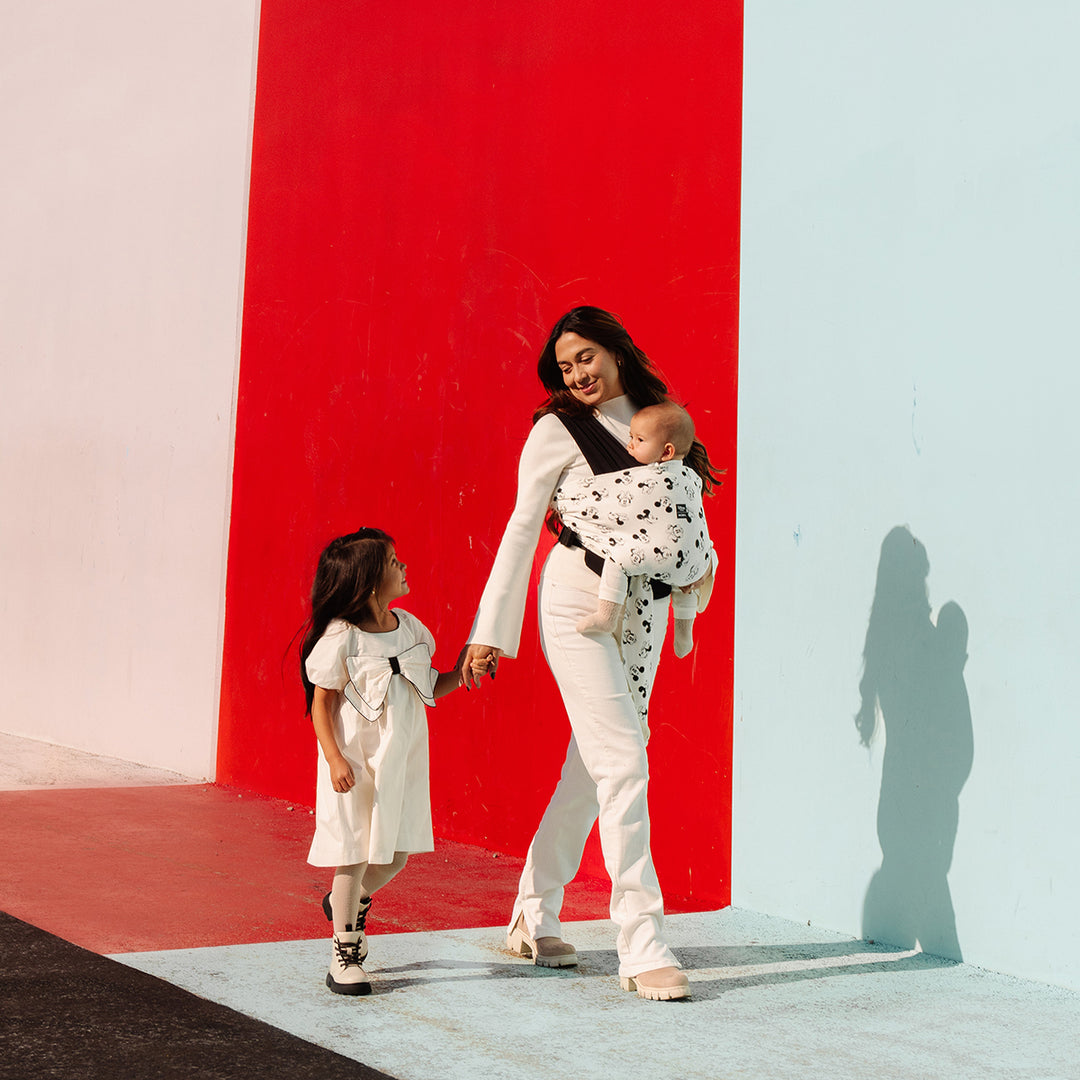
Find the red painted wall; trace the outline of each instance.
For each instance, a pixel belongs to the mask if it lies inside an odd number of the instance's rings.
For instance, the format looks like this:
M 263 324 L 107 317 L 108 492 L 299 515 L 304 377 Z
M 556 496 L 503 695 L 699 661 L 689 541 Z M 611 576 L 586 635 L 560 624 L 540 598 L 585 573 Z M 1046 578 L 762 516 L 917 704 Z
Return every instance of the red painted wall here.
M 366 523 L 389 530 L 410 568 L 411 594 L 403 604 L 434 630 L 439 667 L 450 668 L 465 637 L 513 499 L 517 457 L 539 399 L 534 360 L 551 324 L 566 308 L 585 301 L 616 310 L 691 410 L 715 461 L 729 468 L 727 483 L 707 509 L 724 565 L 711 608 L 698 622 L 698 648 L 686 662 L 664 657 L 653 701 L 651 796 L 657 869 L 672 905 L 718 906 L 729 901 L 733 563 L 741 40 L 741 2 L 690 0 L 661 15 L 652 3 L 578 0 L 531 5 L 413 0 L 392 5 L 265 0 L 262 9 L 228 581 L 218 780 L 311 803 L 315 744 L 304 715 L 292 637 L 301 624 L 317 554 L 330 538 Z M 531 603 L 520 655 L 479 693 L 451 695 L 431 713 L 432 791 L 437 835 L 522 854 L 556 779 L 570 730 L 539 648 Z

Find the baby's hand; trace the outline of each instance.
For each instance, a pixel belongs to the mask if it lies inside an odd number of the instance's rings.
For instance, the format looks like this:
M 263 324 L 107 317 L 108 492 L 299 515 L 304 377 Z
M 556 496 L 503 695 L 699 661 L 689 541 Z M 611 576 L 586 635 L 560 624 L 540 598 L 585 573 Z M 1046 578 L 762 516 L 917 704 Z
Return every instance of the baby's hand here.
M 684 587 L 679 587 L 679 591 L 687 593 L 695 593 L 700 592 L 701 588 L 707 581 L 711 574 L 711 568 L 703 577 L 692 583 Z

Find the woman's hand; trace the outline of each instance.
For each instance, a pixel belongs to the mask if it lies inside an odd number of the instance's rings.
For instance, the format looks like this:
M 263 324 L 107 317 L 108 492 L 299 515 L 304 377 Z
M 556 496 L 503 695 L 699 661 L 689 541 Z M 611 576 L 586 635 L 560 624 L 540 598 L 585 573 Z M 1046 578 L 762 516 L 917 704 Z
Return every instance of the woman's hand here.
M 470 689 L 470 683 L 479 688 L 483 675 L 487 674 L 494 678 L 503 651 L 493 646 L 478 644 L 470 644 L 463 649 L 458 659 L 458 666 L 465 689 Z

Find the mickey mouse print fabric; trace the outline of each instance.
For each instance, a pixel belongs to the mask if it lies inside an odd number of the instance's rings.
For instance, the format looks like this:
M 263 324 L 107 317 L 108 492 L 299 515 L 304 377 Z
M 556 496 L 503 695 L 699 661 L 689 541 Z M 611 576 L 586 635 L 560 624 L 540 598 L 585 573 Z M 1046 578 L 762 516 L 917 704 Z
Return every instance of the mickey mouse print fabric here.
M 615 562 L 626 575 L 664 582 L 675 587 L 690 585 L 703 577 L 707 571 L 712 547 L 702 503 L 702 483 L 699 475 L 679 461 L 669 461 L 576 479 L 568 478 L 558 488 L 553 503 L 565 527 L 573 529 L 586 549 Z

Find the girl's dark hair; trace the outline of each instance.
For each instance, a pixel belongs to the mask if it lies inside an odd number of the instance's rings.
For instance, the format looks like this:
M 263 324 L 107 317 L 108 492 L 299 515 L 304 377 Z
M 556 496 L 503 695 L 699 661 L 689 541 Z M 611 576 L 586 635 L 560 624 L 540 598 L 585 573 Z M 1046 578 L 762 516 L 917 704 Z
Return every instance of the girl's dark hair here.
M 306 714 L 310 714 L 314 696 L 314 686 L 307 675 L 306 660 L 332 620 L 339 619 L 356 624 L 371 613 L 371 595 L 378 588 L 389 559 L 393 538 L 383 531 L 375 528 L 360 528 L 355 532 L 336 538 L 324 550 L 319 558 L 311 595 L 312 610 L 300 648 L 300 673 L 306 700 Z
M 591 407 L 576 398 L 565 384 L 555 356 L 555 345 L 563 334 L 572 333 L 601 346 L 616 358 L 624 391 L 638 409 L 669 401 L 668 389 L 643 350 L 637 346 L 617 316 L 603 309 L 592 306 L 580 306 L 572 309 L 560 318 L 552 329 L 539 357 L 537 368 L 539 378 L 549 397 L 533 413 L 533 424 L 548 413 L 559 412 L 571 415 L 582 415 L 591 411 Z M 695 440 L 683 463 L 700 476 L 705 494 L 711 494 L 713 486 L 720 484 L 720 476 L 712 465 L 703 443 Z

